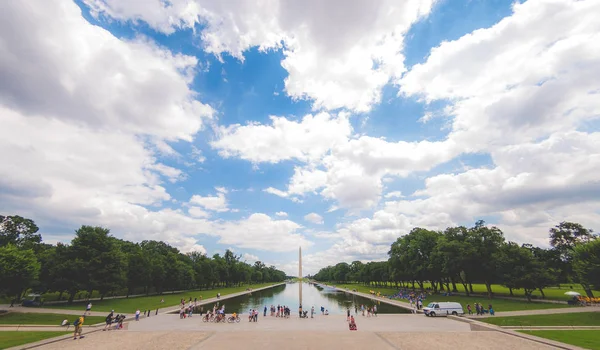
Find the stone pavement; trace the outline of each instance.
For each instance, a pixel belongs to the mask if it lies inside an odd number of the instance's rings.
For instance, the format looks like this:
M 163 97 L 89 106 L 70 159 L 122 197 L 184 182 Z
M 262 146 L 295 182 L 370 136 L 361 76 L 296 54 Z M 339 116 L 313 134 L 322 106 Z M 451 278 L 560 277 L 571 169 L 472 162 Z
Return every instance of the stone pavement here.
M 523 350 L 534 349 L 552 349 L 556 347 L 525 338 L 494 331 L 471 331 L 471 323 L 476 321 L 462 322 L 447 318 L 430 318 L 422 315 L 400 314 L 393 315 L 389 314 L 369 318 L 360 316 L 357 319 L 358 331 L 349 331 L 344 315 L 317 316 L 313 319 L 300 319 L 296 317 L 285 319 L 261 315 L 256 323 L 248 321 L 244 314 L 240 323 L 229 324 L 204 323 L 199 316 L 180 320 L 178 315 L 164 314 L 137 322 L 129 322 L 127 330 L 84 332 L 85 337 L 74 341 L 72 338 L 40 346 L 38 349 L 108 349 L 115 348 L 148 350 L 149 349 L 222 349 L 241 348 L 248 350 L 283 349 L 287 350 L 304 349 L 418 349 L 422 350 L 435 349 L 484 349 L 488 350 L 515 349 Z M 560 346 L 564 349 L 577 349 L 576 347 Z

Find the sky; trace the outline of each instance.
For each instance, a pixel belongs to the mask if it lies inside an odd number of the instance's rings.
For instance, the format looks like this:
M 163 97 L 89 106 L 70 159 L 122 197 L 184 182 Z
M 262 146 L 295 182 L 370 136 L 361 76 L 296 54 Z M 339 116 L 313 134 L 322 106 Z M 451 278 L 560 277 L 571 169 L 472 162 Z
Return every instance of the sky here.
M 35 220 L 46 243 L 69 242 L 81 224 L 108 227 L 114 236 L 134 241 L 163 240 L 185 252 L 198 251 L 212 255 L 230 249 L 250 263 L 260 260 L 292 274 L 297 271 L 298 247 L 302 245 L 304 273 L 315 273 L 322 267 L 339 262 L 386 260 L 390 244 L 416 226 L 441 230 L 454 225 L 472 226 L 479 218 L 502 229 L 507 240 L 547 247 L 548 229 L 562 221 L 576 221 L 592 229 L 600 227 L 600 7 L 600 0 L 404 0 L 256 1 L 234 0 L 33 0 L 3 2 L 0 22 L 0 215 L 21 215 Z

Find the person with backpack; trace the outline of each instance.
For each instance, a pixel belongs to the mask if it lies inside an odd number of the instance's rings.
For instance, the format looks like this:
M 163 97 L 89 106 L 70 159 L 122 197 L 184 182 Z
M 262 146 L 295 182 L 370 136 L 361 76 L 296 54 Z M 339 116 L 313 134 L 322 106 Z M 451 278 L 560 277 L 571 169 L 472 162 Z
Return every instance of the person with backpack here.
M 106 324 L 103 330 L 103 331 L 110 330 L 110 327 L 112 323 L 113 319 L 114 310 L 111 310 L 111 311 L 107 316 L 105 319 Z
M 75 328 L 74 332 L 74 336 L 73 340 L 76 340 L 78 335 L 79 335 L 79 339 L 83 338 L 82 333 L 82 328 L 84 321 L 84 316 L 82 315 L 73 322 L 73 324 Z

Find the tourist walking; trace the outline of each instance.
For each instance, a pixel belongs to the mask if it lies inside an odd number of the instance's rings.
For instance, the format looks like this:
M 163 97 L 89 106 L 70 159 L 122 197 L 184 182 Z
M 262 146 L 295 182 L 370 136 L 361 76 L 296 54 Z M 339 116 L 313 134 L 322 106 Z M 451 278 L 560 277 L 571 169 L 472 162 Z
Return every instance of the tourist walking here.
M 108 328 L 110 331 L 110 326 L 111 326 L 114 315 L 114 310 L 110 310 L 112 311 L 106 316 L 105 320 L 106 324 L 103 330 L 104 331 L 106 331 Z
M 85 311 L 84 315 L 86 314 L 90 315 L 88 314 L 91 314 L 92 303 L 91 302 L 89 303 L 88 304 L 86 308 L 86 313 Z
M 74 332 L 74 336 L 73 340 L 76 340 L 78 335 L 80 340 L 82 337 L 83 339 L 82 333 L 82 329 L 85 317 L 83 315 L 81 316 L 75 320 L 73 324 L 75 328 Z
M 138 321 L 139 321 L 140 314 L 140 310 L 138 308 L 135 313 L 135 320 Z
M 264 309 L 264 311 L 263 316 L 266 317 L 267 311 L 267 307 L 265 304 Z

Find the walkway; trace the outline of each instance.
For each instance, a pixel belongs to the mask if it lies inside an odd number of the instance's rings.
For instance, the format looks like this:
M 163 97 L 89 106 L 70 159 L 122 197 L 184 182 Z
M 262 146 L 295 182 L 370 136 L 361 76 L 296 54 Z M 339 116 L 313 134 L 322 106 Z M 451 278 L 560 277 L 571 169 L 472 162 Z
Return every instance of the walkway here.
M 560 314 L 567 313 L 595 312 L 600 312 L 600 307 L 592 306 L 582 306 L 580 307 L 564 308 L 550 309 L 528 310 L 512 311 L 496 312 L 494 316 L 488 316 L 490 315 L 483 316 L 471 315 L 466 317 L 477 319 L 480 318 L 493 317 L 523 316 L 530 315 Z

